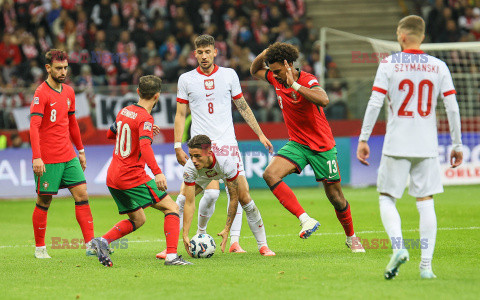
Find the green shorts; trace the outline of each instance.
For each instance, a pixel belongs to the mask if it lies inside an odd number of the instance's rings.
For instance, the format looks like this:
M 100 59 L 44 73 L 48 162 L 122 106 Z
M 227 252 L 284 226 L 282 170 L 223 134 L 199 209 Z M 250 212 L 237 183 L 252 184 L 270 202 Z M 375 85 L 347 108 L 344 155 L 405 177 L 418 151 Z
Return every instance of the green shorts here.
M 143 184 L 130 189 L 122 190 L 116 189 L 108 186 L 108 188 L 117 205 L 120 214 L 124 214 L 128 213 L 133 212 L 141 208 L 145 208 L 159 202 L 168 195 L 166 192 L 163 192 L 158 189 L 154 180 L 153 179 Z
M 71 188 L 86 183 L 85 176 L 80 164 L 78 157 L 76 157 L 71 160 L 63 163 L 45 164 L 46 172 L 39 178 L 34 174 L 37 195 L 56 195 L 59 189 L 66 188 Z
M 285 159 L 295 165 L 297 170 L 294 172 L 300 174 L 307 164 L 310 164 L 314 172 L 317 181 L 325 181 L 331 183 L 340 182 L 341 178 L 338 165 L 336 147 L 324 152 L 320 152 L 312 150 L 307 146 L 298 143 L 293 141 L 290 141 L 278 151 L 276 155 Z

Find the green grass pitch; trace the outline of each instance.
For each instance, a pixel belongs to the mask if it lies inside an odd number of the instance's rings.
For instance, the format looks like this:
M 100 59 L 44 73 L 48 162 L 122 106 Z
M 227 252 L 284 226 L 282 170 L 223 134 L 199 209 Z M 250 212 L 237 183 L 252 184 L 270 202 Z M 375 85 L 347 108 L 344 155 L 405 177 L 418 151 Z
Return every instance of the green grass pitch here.
M 262 214 L 270 248 L 277 253 L 277 257 L 263 257 L 259 255 L 255 241 L 244 216 L 241 241 L 245 254 L 222 254 L 219 248 L 211 259 L 189 259 L 196 264 L 192 266 L 164 266 L 162 261 L 155 260 L 155 254 L 164 249 L 163 214 L 151 208 L 146 210 L 147 222 L 142 228 L 128 236 L 128 249 L 116 249 L 112 257 L 114 264 L 112 268 L 103 267 L 95 257 L 86 257 L 83 249 L 50 249 L 53 236 L 69 239 L 81 238 L 81 232 L 75 218 L 73 199 L 55 199 L 49 211 L 46 243 L 52 260 L 38 260 L 33 257 L 34 245 L 31 217 L 34 205 L 33 200 L 0 201 L 0 281 L 1 299 L 149 299 L 248 299 L 309 299 L 329 298 L 408 299 L 412 298 L 477 299 L 480 291 L 479 259 L 480 229 L 478 221 L 480 212 L 480 186 L 457 186 L 444 188 L 446 192 L 435 197 L 438 226 L 437 243 L 432 267 L 438 278 L 434 280 L 420 280 L 419 273 L 420 249 L 410 250 L 411 261 L 401 267 L 399 276 L 390 282 L 383 279 L 383 271 L 389 259 L 391 249 L 367 249 L 366 254 L 353 254 L 345 247 L 343 230 L 336 217 L 333 209 L 321 189 L 294 189 L 301 203 L 309 214 L 321 222 L 321 228 L 306 241 L 298 238 L 299 222 L 280 205 L 269 190 L 252 190 L 251 194 Z M 387 239 L 380 220 L 377 194 L 374 188 L 357 189 L 345 188 L 343 192 L 351 204 L 355 230 L 362 239 Z M 118 215 L 114 201 L 109 197 L 92 197 L 90 201 L 94 218 L 96 236 L 101 235 L 123 217 Z M 418 214 L 413 198 L 406 194 L 397 202 L 405 238 L 418 239 Z M 219 246 L 220 239 L 216 235 L 223 227 L 226 217 L 226 197 L 223 191 L 207 229 Z M 187 255 L 180 241 L 179 254 Z

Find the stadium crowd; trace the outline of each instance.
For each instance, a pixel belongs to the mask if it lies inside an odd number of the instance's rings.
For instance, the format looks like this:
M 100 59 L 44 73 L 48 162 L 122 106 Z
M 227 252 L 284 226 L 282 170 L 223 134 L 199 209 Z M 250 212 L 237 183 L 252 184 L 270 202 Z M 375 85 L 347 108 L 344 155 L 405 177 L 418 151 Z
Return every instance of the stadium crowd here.
M 417 2 L 418 7 L 427 23 L 426 30 L 431 42 L 436 43 L 461 42 L 480 41 L 480 0 L 421 0 Z
M 10 113 L 12 108 L 30 105 L 30 96 L 15 92 L 19 88 L 28 88 L 33 91 L 46 77 L 43 59 L 44 53 L 51 48 L 65 49 L 69 54 L 70 73 L 66 83 L 74 86 L 76 90 L 90 90 L 98 86 L 116 86 L 137 85 L 140 77 L 147 74 L 159 75 L 165 83 L 176 83 L 179 75 L 196 67 L 198 63 L 193 55 L 193 41 L 199 34 L 206 33 L 216 37 L 216 46 L 219 52 L 215 62 L 222 66 L 234 68 L 241 80 L 252 80 L 249 70 L 252 60 L 271 43 L 278 41 L 291 43 L 299 48 L 302 54 L 297 63 L 302 69 L 319 77 L 325 69 L 327 76 L 339 76 L 336 66 L 327 56 L 325 68 L 320 65 L 318 34 L 311 19 L 305 17 L 305 0 L 226 0 L 204 1 L 170 0 L 33 0 L 2 0 L 0 4 L 1 11 L 0 18 L 1 37 L 0 44 L 0 108 L 3 112 L 0 117 L 0 128 L 16 128 Z M 260 121 L 277 121 L 281 119 L 281 113 L 275 105 L 276 97 L 268 88 L 247 87 L 243 88 L 247 99 Z M 240 116 L 235 114 L 236 120 L 241 120 Z

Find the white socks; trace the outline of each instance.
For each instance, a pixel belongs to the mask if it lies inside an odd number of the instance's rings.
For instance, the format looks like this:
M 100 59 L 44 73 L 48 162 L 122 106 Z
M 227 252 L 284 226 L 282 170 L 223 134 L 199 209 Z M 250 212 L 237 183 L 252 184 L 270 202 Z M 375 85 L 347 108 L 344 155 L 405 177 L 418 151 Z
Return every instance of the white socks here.
M 417 207 L 420 217 L 419 228 L 420 232 L 421 246 L 421 258 L 420 269 L 431 269 L 431 263 L 435 246 L 436 239 L 437 225 L 436 216 L 434 207 L 434 203 L 433 199 L 428 199 L 430 200 L 418 201 L 416 203 Z
M 213 214 L 215 209 L 215 204 L 220 194 L 220 191 L 215 189 L 208 189 L 204 190 L 204 194 L 199 203 L 198 216 L 198 228 L 197 233 L 206 233 L 207 224 L 209 220 Z
M 379 198 L 380 213 L 383 225 L 389 237 L 392 244 L 393 253 L 395 254 L 398 251 L 403 248 L 403 238 L 401 228 L 401 220 L 395 204 L 396 202 L 395 198 L 388 196 L 384 195 L 380 195 Z
M 183 226 L 183 218 L 184 206 L 186 198 L 184 195 L 180 194 L 177 196 L 176 203 L 179 207 L 179 211 L 180 227 L 180 232 Z
M 167 261 L 171 261 L 173 260 L 178 256 L 177 253 L 171 253 L 167 254 L 167 255 L 165 260 Z
M 239 240 L 242 224 L 243 214 L 243 210 L 241 205 L 238 201 L 238 206 L 236 214 L 230 230 L 230 245 L 231 245 L 236 242 L 239 242 Z M 227 214 L 228 212 L 228 208 L 230 200 L 230 196 L 228 190 L 228 188 L 225 188 L 225 189 L 227 196 Z
M 267 245 L 265 229 L 261 215 L 253 200 L 250 201 L 250 202 L 242 207 L 246 214 L 249 226 L 257 241 L 258 248 L 260 251 L 260 248 Z

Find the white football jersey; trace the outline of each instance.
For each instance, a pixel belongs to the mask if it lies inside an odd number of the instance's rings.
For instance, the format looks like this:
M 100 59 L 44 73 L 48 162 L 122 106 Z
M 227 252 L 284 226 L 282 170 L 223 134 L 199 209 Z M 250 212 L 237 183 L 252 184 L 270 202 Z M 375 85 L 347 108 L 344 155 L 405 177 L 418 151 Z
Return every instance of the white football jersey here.
M 191 159 L 189 159 L 185 165 L 184 170 L 184 175 L 183 175 L 185 184 L 190 186 L 197 184 L 203 188 L 204 188 L 213 180 L 217 180 L 222 179 L 227 181 L 231 181 L 235 180 L 238 176 L 240 172 L 238 163 L 234 156 L 217 156 L 213 153 L 213 161 L 211 167 L 198 170 L 195 167 Z
M 387 129 L 383 149 L 384 155 L 408 157 L 438 157 L 438 146 L 436 120 L 436 110 L 437 100 L 440 94 L 442 99 L 447 96 L 456 93 L 450 72 L 447 66 L 442 60 L 426 54 L 419 50 L 406 50 L 402 52 L 392 54 L 380 63 L 377 72 L 372 90 L 388 95 L 388 118 Z
M 221 141 L 225 143 L 236 142 L 232 116 L 232 99 L 236 100 L 243 96 L 238 76 L 234 70 L 230 68 L 225 68 L 215 65 L 213 72 L 209 75 L 205 75 L 199 67 L 181 75 L 178 81 L 177 102 L 189 104 L 192 116 L 191 137 L 195 136 L 199 134 L 207 135 L 212 141 Z

